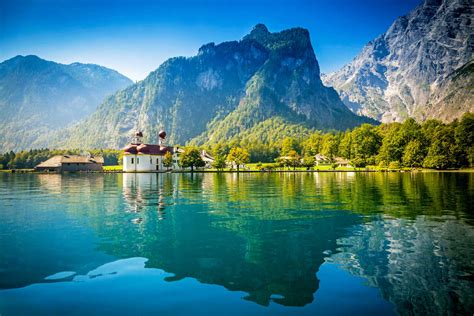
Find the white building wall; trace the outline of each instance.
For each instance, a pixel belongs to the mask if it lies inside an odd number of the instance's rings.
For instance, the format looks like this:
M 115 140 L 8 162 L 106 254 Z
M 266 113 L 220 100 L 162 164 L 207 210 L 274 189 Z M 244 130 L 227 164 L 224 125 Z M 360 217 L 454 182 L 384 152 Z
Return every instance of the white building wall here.
M 158 155 L 140 154 L 132 155 L 134 154 L 125 154 L 123 157 L 123 172 L 149 172 L 153 171 L 158 172 L 163 172 L 169 169 L 163 166 L 163 156 Z M 173 164 L 170 169 L 176 170 L 180 168 L 178 164 L 179 159 L 176 153 L 173 156 Z
M 134 155 L 128 154 L 123 156 L 123 172 L 137 172 L 166 171 L 166 168 L 164 168 L 162 163 L 163 157 L 159 155 L 140 154 Z
M 136 171 L 136 156 L 138 155 L 126 154 L 123 157 L 123 171 L 126 172 L 132 172 Z

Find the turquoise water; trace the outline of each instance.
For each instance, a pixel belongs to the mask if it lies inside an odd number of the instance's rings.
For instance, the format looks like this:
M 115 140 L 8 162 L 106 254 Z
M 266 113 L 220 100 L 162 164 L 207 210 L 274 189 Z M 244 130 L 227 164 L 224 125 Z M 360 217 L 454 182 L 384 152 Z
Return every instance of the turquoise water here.
M 104 315 L 148 314 L 207 315 L 365 315 L 417 314 L 422 315 L 471 314 L 474 310 L 474 249 L 473 174 L 469 173 L 359 173 L 209 174 L 73 174 L 68 175 L 28 174 L 0 174 L 0 315 Z

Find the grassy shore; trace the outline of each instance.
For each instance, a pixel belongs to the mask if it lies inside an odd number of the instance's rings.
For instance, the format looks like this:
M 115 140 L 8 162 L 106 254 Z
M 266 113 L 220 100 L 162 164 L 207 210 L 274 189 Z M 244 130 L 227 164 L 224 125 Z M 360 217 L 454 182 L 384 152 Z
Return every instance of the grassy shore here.
M 286 167 L 277 167 L 277 165 L 273 163 L 250 163 L 246 164 L 246 168 L 241 168 L 238 172 L 261 172 L 263 167 L 264 171 L 279 172 L 315 172 L 319 171 L 326 172 L 347 172 L 354 171 L 387 172 L 474 172 L 474 168 L 470 168 L 447 170 L 440 170 L 420 168 L 403 168 L 395 169 L 381 168 L 378 166 L 368 166 L 364 168 L 344 167 L 338 167 L 334 169 L 329 165 L 318 166 L 308 169 L 305 167 L 290 168 Z M 207 169 L 195 169 L 195 172 L 237 172 L 237 170 L 227 168 L 220 170 L 213 168 Z M 103 166 L 104 172 L 122 172 L 122 165 L 117 166 Z M 183 171 L 172 171 L 175 172 L 179 172 L 184 173 L 191 172 L 188 170 Z
M 305 167 L 290 168 L 286 167 L 278 167 L 272 163 L 264 163 L 260 164 L 254 163 L 248 163 L 245 168 L 241 168 L 238 172 L 260 172 L 264 171 L 271 172 L 355 172 L 353 171 L 360 172 L 474 172 L 474 168 L 469 168 L 446 170 L 440 170 L 420 168 L 405 168 L 395 169 L 381 168 L 377 166 L 368 166 L 364 168 L 344 167 L 338 167 L 334 169 L 330 166 L 327 165 L 323 166 L 316 166 L 309 169 Z M 102 171 L 92 171 L 87 173 L 123 173 L 123 165 L 116 165 L 114 166 L 104 166 Z M 237 170 L 226 168 L 222 170 L 218 170 L 214 168 L 210 168 L 208 169 L 196 169 L 193 171 L 201 173 L 206 172 L 214 173 L 223 172 L 227 173 L 230 172 L 237 172 Z M 33 169 L 14 169 L 12 170 L 0 170 L 0 173 L 49 173 L 47 172 L 37 172 Z M 169 172 L 182 173 L 189 173 L 189 170 L 181 170 L 177 171 L 171 171 Z M 154 171 L 149 172 L 153 173 Z

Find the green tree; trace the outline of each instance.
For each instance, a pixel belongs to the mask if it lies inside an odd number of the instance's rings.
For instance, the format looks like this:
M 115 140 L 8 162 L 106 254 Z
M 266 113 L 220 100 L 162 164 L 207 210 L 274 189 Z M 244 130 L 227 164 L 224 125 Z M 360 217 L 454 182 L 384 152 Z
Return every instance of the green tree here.
M 200 152 L 197 148 L 193 147 L 187 147 L 183 150 L 185 151 L 180 155 L 179 160 L 179 165 L 184 168 L 191 168 L 191 172 L 193 172 L 195 167 L 204 167 L 206 163 L 202 160 Z
M 454 130 L 453 126 L 440 125 L 435 128 L 431 144 L 429 148 L 428 153 L 423 162 L 423 167 L 437 169 L 446 169 L 460 166 L 458 163 L 461 152 L 455 141 Z
M 256 143 L 252 143 L 254 144 L 247 144 L 246 147 L 248 149 L 250 157 L 250 162 L 273 162 L 275 158 L 277 158 L 279 154 L 278 149 L 276 146 L 268 144 Z
M 218 143 L 213 146 L 211 151 L 213 156 L 216 157 L 220 156 L 224 156 L 224 158 L 228 154 L 230 149 L 226 144 L 222 143 Z
M 281 144 L 281 155 L 284 156 L 285 156 L 292 151 L 300 152 L 300 145 L 298 141 L 294 138 L 290 137 L 285 137 L 287 138 L 284 138 Z
M 365 159 L 364 158 L 356 157 L 358 158 L 354 158 L 351 162 L 351 166 L 352 165 L 357 168 L 362 168 L 366 167 L 367 163 Z
M 219 155 L 215 156 L 215 159 L 212 165 L 212 166 L 218 170 L 223 170 L 226 166 L 226 157 L 222 155 Z
M 163 158 L 163 165 L 167 168 L 171 168 L 173 164 L 173 158 L 172 154 L 168 151 L 167 151 Z
M 379 151 L 377 157 L 377 161 L 380 162 L 388 163 L 392 161 L 397 161 L 402 158 L 403 152 L 403 148 L 400 143 L 399 131 L 401 127 L 401 123 L 393 123 L 383 128 L 383 137 Z
M 338 142 L 336 136 L 331 134 L 325 134 L 322 139 L 321 152 L 321 154 L 327 156 L 332 162 L 338 153 Z
M 354 129 L 352 133 L 353 139 L 353 153 L 355 158 L 360 158 L 364 159 L 364 160 L 377 154 L 381 144 L 382 137 L 377 131 L 376 127 L 369 124 L 363 124 L 359 127 Z
M 237 147 L 232 147 L 227 157 L 227 161 L 232 163 L 236 165 L 237 167 L 237 171 L 239 171 L 239 166 L 249 162 L 249 154 L 247 150 L 243 148 Z
M 315 157 L 313 156 L 304 156 L 303 159 L 302 165 L 307 168 L 311 168 L 314 167 L 315 163 Z
M 474 113 L 465 113 L 455 128 L 455 134 L 456 142 L 460 150 L 461 157 L 459 159 L 462 165 L 466 165 L 473 166 L 474 164 Z
M 409 167 L 421 167 L 424 159 L 427 153 L 427 148 L 423 142 L 417 139 L 413 139 L 415 140 L 411 140 L 405 148 L 404 153 L 402 160 L 404 166 Z
M 389 169 L 400 169 L 400 167 L 401 167 L 399 162 L 397 161 L 391 161 L 388 166 Z
M 403 124 L 397 123 L 391 124 L 386 128 L 379 153 L 377 157 L 377 161 L 391 162 L 393 161 L 402 162 L 406 147 L 411 141 L 416 140 L 420 141 L 419 145 L 421 149 L 425 143 L 421 127 L 413 118 L 408 118 Z
M 312 133 L 309 137 L 302 142 L 302 146 L 303 152 L 305 156 L 314 156 L 319 153 L 321 152 L 321 145 L 322 135 L 320 131 L 319 131 Z
M 346 131 L 343 136 L 339 144 L 339 154 L 340 156 L 350 160 L 351 158 L 352 160 L 352 142 L 353 144 L 352 138 L 352 134 L 350 131 Z
M 293 167 L 293 170 L 295 170 L 300 164 L 301 157 L 300 156 L 296 151 L 297 150 L 291 150 L 287 155 L 285 161 L 286 159 L 286 165 L 289 167 Z

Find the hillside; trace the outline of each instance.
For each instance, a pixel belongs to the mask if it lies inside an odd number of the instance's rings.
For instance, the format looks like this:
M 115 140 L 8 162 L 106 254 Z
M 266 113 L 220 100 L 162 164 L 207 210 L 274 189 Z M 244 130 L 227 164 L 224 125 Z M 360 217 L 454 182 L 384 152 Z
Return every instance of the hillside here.
M 10 150 L 17 150 L 28 148 L 40 138 L 53 131 L 64 127 L 92 113 L 101 102 L 105 96 L 127 86 L 132 83 L 129 79 L 115 71 L 98 65 L 74 63 L 66 65 L 44 60 L 36 56 L 18 56 L 0 63 L 0 136 L 0 150 L 4 152 Z

